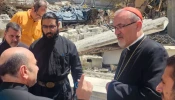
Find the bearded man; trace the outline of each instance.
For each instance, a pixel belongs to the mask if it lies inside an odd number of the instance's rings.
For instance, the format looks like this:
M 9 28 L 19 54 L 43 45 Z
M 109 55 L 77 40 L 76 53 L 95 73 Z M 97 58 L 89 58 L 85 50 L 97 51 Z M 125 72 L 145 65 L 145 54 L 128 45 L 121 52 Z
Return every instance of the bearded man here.
M 33 52 L 35 57 L 37 61 L 37 65 L 39 69 L 37 80 L 37 84 L 30 89 L 30 92 L 34 94 L 35 95 L 47 97 L 51 98 L 55 100 L 72 100 L 72 96 L 70 84 L 67 75 L 71 72 L 73 79 L 73 80 L 75 84 L 80 77 L 81 77 L 82 73 L 82 68 L 79 57 L 76 47 L 72 42 L 65 38 L 59 35 L 59 24 L 57 16 L 53 13 L 52 12 L 48 12 L 43 15 L 41 22 L 43 37 L 36 41 L 32 44 L 31 45 L 29 49 Z

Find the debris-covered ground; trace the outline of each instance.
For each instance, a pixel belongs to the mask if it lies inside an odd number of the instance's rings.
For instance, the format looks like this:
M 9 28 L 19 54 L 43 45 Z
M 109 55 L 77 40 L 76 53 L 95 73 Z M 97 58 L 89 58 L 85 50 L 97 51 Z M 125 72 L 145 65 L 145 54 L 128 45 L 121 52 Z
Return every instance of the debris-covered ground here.
M 175 46 L 175 40 L 171 37 L 168 35 L 167 30 L 153 34 L 149 35 L 149 39 L 150 38 L 162 44 L 163 45 L 171 46 Z

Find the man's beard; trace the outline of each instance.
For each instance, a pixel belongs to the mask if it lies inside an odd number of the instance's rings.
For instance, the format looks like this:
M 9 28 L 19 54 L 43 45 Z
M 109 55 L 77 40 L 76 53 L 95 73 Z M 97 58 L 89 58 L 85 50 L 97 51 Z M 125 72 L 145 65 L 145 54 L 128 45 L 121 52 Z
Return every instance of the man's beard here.
M 55 38 L 56 38 L 59 33 L 59 30 L 58 30 L 54 33 L 50 32 L 46 33 L 44 33 L 42 29 L 43 35 L 43 37 L 49 40 L 51 40 Z
M 16 47 L 18 44 L 18 42 L 11 42 L 10 45 L 12 47 Z

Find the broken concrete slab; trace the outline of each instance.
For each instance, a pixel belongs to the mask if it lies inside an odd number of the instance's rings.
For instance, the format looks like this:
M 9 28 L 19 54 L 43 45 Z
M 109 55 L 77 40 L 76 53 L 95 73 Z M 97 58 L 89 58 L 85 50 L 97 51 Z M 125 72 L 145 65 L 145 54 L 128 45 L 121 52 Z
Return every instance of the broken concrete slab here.
M 34 2 L 34 0 L 4 0 L 6 4 L 8 4 L 12 5 L 16 7 L 25 8 L 31 8 Z
M 167 26 L 169 22 L 168 18 L 166 17 L 161 17 L 153 20 L 151 19 L 147 19 L 143 20 L 143 28 L 142 26 L 143 31 L 146 35 L 154 33 L 161 31 L 163 31 Z
M 0 17 L 0 25 L 1 23 L 0 32 L 0 37 L 3 37 L 3 34 L 6 27 L 6 24 L 10 22 L 10 17 L 6 14 L 1 14 Z

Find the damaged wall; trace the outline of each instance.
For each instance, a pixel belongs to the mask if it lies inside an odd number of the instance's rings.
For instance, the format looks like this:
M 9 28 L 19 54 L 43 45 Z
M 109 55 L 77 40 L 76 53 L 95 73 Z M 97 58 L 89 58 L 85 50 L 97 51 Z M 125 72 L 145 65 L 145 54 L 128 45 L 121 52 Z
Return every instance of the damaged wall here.
M 122 50 L 123 49 L 118 49 L 120 50 L 108 51 L 104 52 L 103 57 L 103 63 L 106 64 L 118 64 L 119 60 Z
M 93 55 L 95 56 L 91 55 L 82 55 L 84 56 L 80 56 L 81 63 L 84 68 L 87 69 L 98 69 L 102 68 L 102 57 L 101 56 L 97 56 Z

